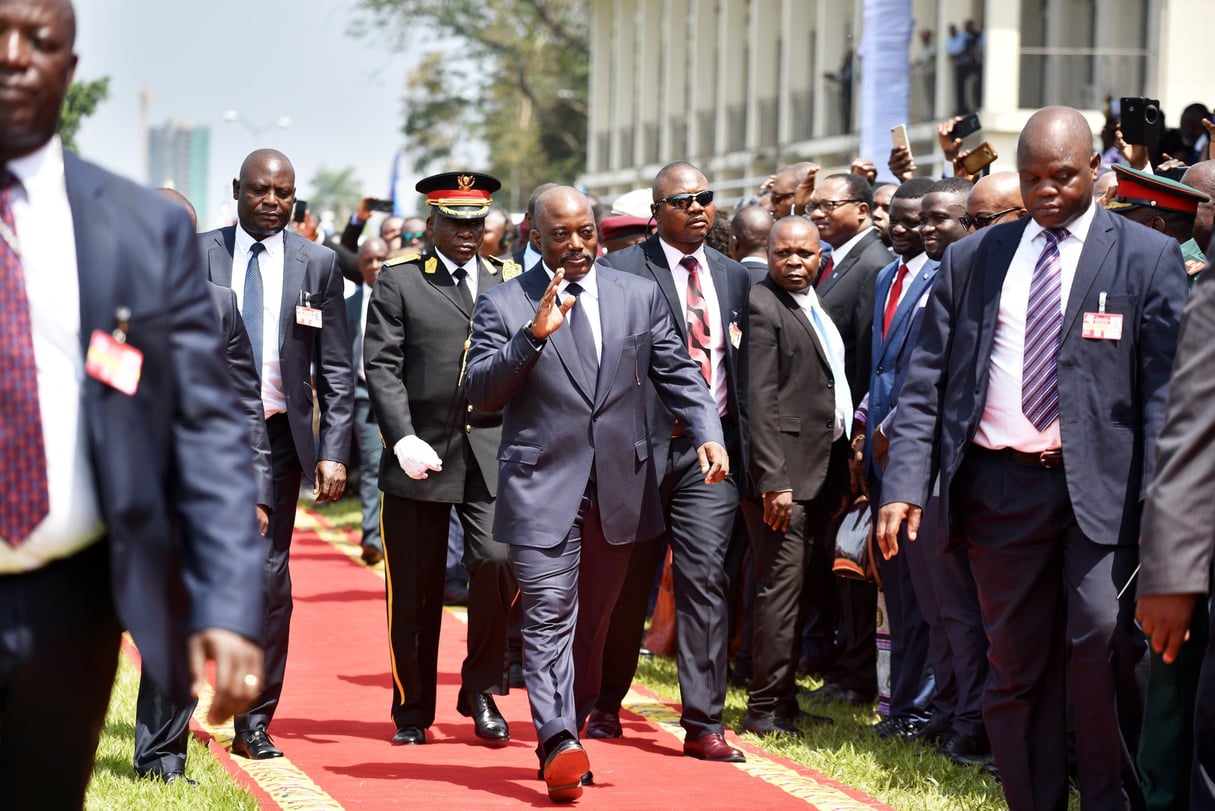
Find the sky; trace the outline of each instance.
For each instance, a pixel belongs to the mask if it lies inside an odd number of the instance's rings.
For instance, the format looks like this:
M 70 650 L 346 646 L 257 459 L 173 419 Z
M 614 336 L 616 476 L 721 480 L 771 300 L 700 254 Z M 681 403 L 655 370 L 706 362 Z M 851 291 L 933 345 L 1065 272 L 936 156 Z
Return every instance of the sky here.
M 395 35 L 357 36 L 349 31 L 358 14 L 356 0 L 74 0 L 78 18 L 76 79 L 89 80 L 110 76 L 110 96 L 83 124 L 77 142 L 83 156 L 138 182 L 146 181 L 140 125 L 139 95 L 145 88 L 152 93 L 148 121 L 153 127 L 173 118 L 211 127 L 210 181 L 205 204 L 211 221 L 199 225 L 215 225 L 222 211 L 233 212 L 231 183 L 245 155 L 259 147 L 278 148 L 290 158 L 296 168 L 298 197 L 308 199 L 310 180 L 318 168 L 354 167 L 367 195 L 387 197 L 393 158 L 402 141 L 402 98 L 406 77 L 426 49 L 398 50 Z M 223 119 L 228 110 L 237 110 L 255 131 Z M 274 128 L 273 123 L 284 115 L 292 121 L 287 129 Z

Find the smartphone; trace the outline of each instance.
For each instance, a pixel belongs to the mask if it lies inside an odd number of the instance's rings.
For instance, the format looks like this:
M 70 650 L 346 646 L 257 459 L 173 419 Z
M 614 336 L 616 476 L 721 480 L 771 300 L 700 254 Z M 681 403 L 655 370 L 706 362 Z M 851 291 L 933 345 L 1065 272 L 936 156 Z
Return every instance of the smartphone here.
M 899 124 L 891 128 L 891 135 L 893 146 L 897 147 L 902 146 L 907 147 L 910 151 L 910 143 L 906 124 Z
M 985 141 L 964 157 L 960 162 L 967 174 L 975 175 L 998 159 L 998 155 L 990 143 Z
M 368 198 L 367 205 L 368 210 L 381 212 L 392 213 L 394 209 L 393 201 L 388 199 Z
M 962 139 L 982 129 L 978 114 L 970 114 L 957 123 L 950 131 L 949 136 L 952 139 Z
M 307 201 L 303 200 L 297 199 L 294 205 L 293 220 L 298 223 L 304 222 L 307 210 Z

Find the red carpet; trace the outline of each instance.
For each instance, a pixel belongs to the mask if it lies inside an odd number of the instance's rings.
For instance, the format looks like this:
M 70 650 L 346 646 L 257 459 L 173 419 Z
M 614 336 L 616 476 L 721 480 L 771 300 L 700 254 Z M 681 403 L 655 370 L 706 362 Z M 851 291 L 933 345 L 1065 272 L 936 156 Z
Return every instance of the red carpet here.
M 456 612 L 445 613 L 441 646 L 437 718 L 426 746 L 394 747 L 387 742 L 394 729 L 388 713 L 391 698 L 383 578 L 357 561 L 358 545 L 312 516 L 301 513 L 292 549 L 294 608 L 291 647 L 282 702 L 270 731 L 287 758 L 277 761 L 250 761 L 221 752 L 232 731 L 215 730 L 211 748 L 242 783 L 258 782 L 254 792 L 265 808 L 513 807 L 520 804 L 550 806 L 543 782 L 536 779 L 535 734 L 523 689 L 497 700 L 511 727 L 512 739 L 506 747 L 492 748 L 477 742 L 470 722 L 454 712 L 466 627 Z M 683 757 L 676 712 L 641 691 L 627 705 L 645 714 L 624 713 L 625 738 L 613 741 L 585 741 L 596 785 L 587 788 L 576 806 L 624 808 L 781 808 L 882 809 L 886 807 L 823 776 L 728 737 L 748 753 L 748 764 L 710 764 Z

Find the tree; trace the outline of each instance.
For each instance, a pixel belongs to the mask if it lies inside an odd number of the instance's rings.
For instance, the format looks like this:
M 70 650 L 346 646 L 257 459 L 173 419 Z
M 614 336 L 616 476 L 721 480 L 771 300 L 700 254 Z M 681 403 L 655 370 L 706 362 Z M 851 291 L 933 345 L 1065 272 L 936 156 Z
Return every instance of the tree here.
M 101 102 L 108 98 L 110 77 L 104 77 L 93 81 L 74 81 L 69 87 L 61 109 L 59 132 L 64 148 L 74 151 L 77 150 L 75 139 L 85 118 L 93 114 Z
M 589 56 L 589 0 L 502 0 L 490 4 L 479 0 L 361 0 L 362 7 L 378 22 L 399 33 L 400 45 L 413 47 L 428 38 L 449 44 L 445 49 L 431 51 L 409 78 L 406 96 L 404 132 L 418 172 L 444 168 L 477 168 L 451 165 L 454 159 L 463 158 L 460 145 L 477 140 L 488 146 L 488 171 L 504 180 L 506 202 L 515 210 L 522 208 L 533 187 L 547 181 L 570 183 L 585 169 L 586 157 Z
M 337 169 L 329 169 L 323 166 L 317 169 L 310 182 L 312 195 L 308 202 L 308 206 L 318 220 L 324 210 L 333 210 L 337 223 L 345 222 L 356 209 L 362 196 L 361 185 L 356 176 L 356 170 L 352 167 Z

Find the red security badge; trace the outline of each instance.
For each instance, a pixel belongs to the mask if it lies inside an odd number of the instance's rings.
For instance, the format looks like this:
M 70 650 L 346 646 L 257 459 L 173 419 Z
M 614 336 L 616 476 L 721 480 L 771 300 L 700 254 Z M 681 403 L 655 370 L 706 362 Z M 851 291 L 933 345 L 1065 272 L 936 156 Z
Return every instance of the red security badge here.
M 1123 320 L 1123 313 L 1086 312 L 1083 316 L 1082 329 L 1082 337 L 1086 339 L 1108 340 L 1115 341 L 1120 340 L 1122 336 Z
M 140 350 L 119 341 L 111 334 L 95 329 L 92 334 L 86 358 L 86 373 L 91 377 L 128 395 L 133 395 L 137 390 L 141 374 L 143 354 Z

